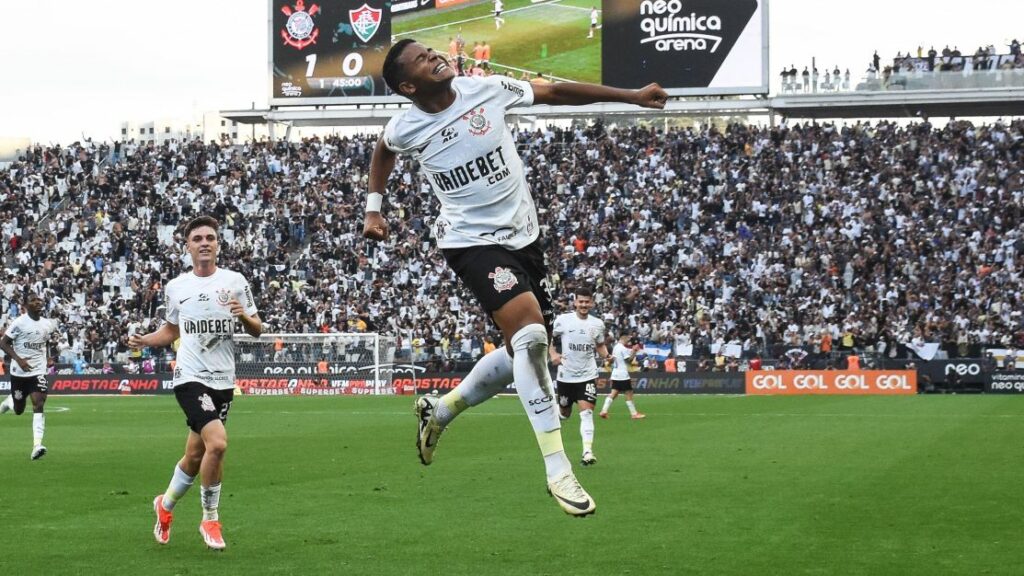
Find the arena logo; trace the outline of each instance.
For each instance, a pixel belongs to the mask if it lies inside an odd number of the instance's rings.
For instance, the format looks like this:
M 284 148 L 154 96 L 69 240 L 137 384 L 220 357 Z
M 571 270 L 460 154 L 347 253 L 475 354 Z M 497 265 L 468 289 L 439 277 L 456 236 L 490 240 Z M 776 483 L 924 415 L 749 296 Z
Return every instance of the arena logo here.
M 660 52 L 678 51 L 707 51 L 714 54 L 722 42 L 722 36 L 707 33 L 722 31 L 722 18 L 717 15 L 702 15 L 692 12 L 688 15 L 683 14 L 683 0 L 645 0 L 641 3 L 640 12 L 642 17 L 639 22 L 640 29 L 650 37 L 641 39 L 640 44 L 654 43 L 656 50 Z

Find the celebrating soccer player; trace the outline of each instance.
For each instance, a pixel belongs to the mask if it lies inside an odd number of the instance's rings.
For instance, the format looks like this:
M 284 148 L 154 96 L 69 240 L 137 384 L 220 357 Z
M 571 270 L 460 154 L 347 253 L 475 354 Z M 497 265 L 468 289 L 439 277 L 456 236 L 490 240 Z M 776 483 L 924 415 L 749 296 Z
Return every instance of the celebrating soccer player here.
M 593 414 L 596 403 L 598 370 L 595 353 L 605 360 L 609 355 L 605 342 L 605 325 L 599 318 L 588 315 L 594 303 L 591 289 L 582 286 L 575 290 L 574 311 L 557 316 L 553 325 L 550 353 L 552 363 L 558 366 L 557 383 L 558 405 L 563 417 L 570 417 L 573 402 L 579 406 L 580 430 L 583 447 L 581 463 L 585 466 L 595 464 L 596 458 L 593 453 L 594 425 Z M 557 351 L 555 337 L 560 340 L 561 350 Z
M 535 432 L 545 462 L 548 488 L 565 513 L 584 516 L 595 511 L 595 502 L 578 483 L 563 449 L 548 365 L 548 328 L 552 310 L 546 287 L 546 270 L 537 213 L 511 133 L 504 120 L 507 108 L 537 104 L 580 105 L 605 101 L 630 103 L 651 108 L 663 108 L 668 95 L 655 83 L 635 91 L 580 83 L 530 84 L 505 77 L 461 78 L 442 55 L 409 38 L 392 45 L 383 65 L 383 76 L 391 90 L 410 99 L 415 106 L 391 119 L 376 147 L 371 162 L 364 235 L 375 240 L 387 240 L 390 229 L 381 213 L 386 184 L 398 154 L 410 154 L 418 161 L 442 206 L 433 232 L 447 262 L 490 315 L 505 337 L 506 345 L 484 356 L 457 388 L 441 398 L 421 397 L 415 404 L 419 421 L 417 444 L 421 461 L 430 465 L 441 431 L 461 412 L 492 397 L 513 381 Z
M 11 393 L 0 405 L 0 414 L 12 411 L 19 416 L 25 411 L 27 398 L 31 398 L 33 409 L 33 448 L 30 454 L 31 460 L 36 460 L 47 454 L 47 448 L 42 444 L 45 428 L 45 419 L 44 408 L 48 391 L 45 373 L 47 365 L 47 344 L 52 334 L 56 331 L 58 324 L 55 320 L 41 317 L 45 302 L 38 294 L 29 294 L 26 303 L 26 313 L 15 319 L 9 326 L 0 341 L 0 348 L 6 355 L 10 362 Z
M 201 476 L 201 501 L 203 517 L 199 530 L 209 548 L 220 550 L 226 548 L 218 512 L 224 456 L 227 448 L 226 422 L 233 398 L 235 369 L 233 336 L 238 322 L 247 334 L 258 338 L 263 328 L 248 282 L 241 274 L 216 266 L 219 243 L 218 221 L 211 217 L 203 216 L 190 221 L 185 228 L 186 243 L 194 268 L 168 283 L 165 291 L 166 321 L 157 331 L 142 336 L 134 334 L 128 341 L 133 349 L 168 346 L 180 337 L 173 378 L 175 396 L 186 417 L 189 432 L 184 455 L 176 465 L 167 490 L 155 498 L 153 504 L 157 519 L 153 534 L 159 544 L 168 544 L 175 503 L 190 489 L 197 474 Z

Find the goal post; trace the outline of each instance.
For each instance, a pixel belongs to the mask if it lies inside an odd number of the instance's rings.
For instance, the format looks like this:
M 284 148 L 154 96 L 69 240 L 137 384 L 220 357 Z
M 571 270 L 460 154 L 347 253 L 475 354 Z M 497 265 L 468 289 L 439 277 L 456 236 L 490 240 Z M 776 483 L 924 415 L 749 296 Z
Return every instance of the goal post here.
M 288 395 L 394 394 L 393 378 L 397 341 L 396 337 L 375 333 L 282 333 L 278 334 L 264 334 L 257 338 L 246 335 L 235 335 L 236 385 L 242 394 L 274 395 Z

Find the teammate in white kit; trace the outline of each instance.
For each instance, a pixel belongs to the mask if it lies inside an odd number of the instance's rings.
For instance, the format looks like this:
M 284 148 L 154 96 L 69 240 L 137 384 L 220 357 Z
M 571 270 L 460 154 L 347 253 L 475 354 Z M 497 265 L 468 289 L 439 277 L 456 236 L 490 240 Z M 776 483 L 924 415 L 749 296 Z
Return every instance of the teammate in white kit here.
M 609 418 L 608 413 L 614 400 L 620 393 L 624 393 L 626 397 L 626 403 L 633 419 L 642 419 L 646 418 L 645 414 L 638 412 L 633 401 L 634 394 L 628 369 L 629 363 L 635 356 L 636 348 L 626 346 L 631 338 L 626 334 L 621 334 L 612 351 L 613 367 L 611 374 L 612 391 L 605 399 L 604 403 L 599 416 L 604 419 Z
M 506 23 L 502 16 L 503 8 L 503 0 L 494 0 L 494 17 L 496 29 L 500 29 L 502 24 Z
M 47 365 L 47 343 L 58 327 L 58 321 L 40 316 L 46 303 L 38 294 L 30 294 L 25 302 L 27 311 L 10 323 L 0 341 L 0 348 L 8 358 L 12 393 L 0 403 L 0 414 L 11 411 L 20 416 L 26 408 L 27 399 L 31 399 L 33 407 L 33 448 L 30 454 L 31 460 L 36 460 L 47 454 L 47 449 L 42 443 L 45 430 L 45 419 L 44 408 L 48 392 L 47 380 L 45 376 Z
M 158 543 L 166 544 L 169 540 L 174 505 L 192 485 L 197 474 L 201 476 L 201 503 L 204 517 L 199 529 L 208 547 L 219 550 L 225 548 L 218 512 L 224 456 L 227 448 L 226 420 L 232 403 L 235 378 L 234 344 L 233 336 L 239 323 L 247 334 L 257 338 L 263 329 L 249 284 L 241 274 L 216 266 L 219 243 L 218 223 L 213 217 L 203 216 L 190 221 L 185 229 L 187 248 L 193 263 L 193 270 L 183 274 L 168 283 L 165 290 L 166 321 L 158 330 L 144 336 L 134 335 L 128 341 L 132 348 L 168 346 L 180 337 L 173 378 L 175 396 L 186 417 L 189 432 L 184 455 L 177 464 L 167 490 L 155 498 L 153 504 L 157 519 L 153 533 Z
M 595 5 L 590 12 L 590 26 L 588 36 L 588 38 L 593 38 L 596 30 L 598 26 L 599 12 Z
M 415 158 L 442 206 L 432 230 L 447 262 L 477 298 L 504 335 L 507 344 L 483 357 L 459 386 L 442 398 L 420 397 L 415 405 L 418 421 L 417 447 L 422 464 L 430 464 L 441 431 L 457 414 L 493 396 L 514 381 L 544 457 L 549 490 L 565 513 L 581 516 L 594 512 L 594 501 L 578 483 L 563 449 L 547 362 L 548 328 L 552 308 L 546 289 L 546 267 L 539 237 L 540 226 L 515 143 L 504 117 L 508 108 L 535 104 L 578 105 L 604 101 L 623 102 L 663 109 L 667 95 L 656 83 L 639 90 L 624 90 L 588 84 L 564 83 L 537 86 L 499 76 L 476 78 L 456 77 L 456 71 L 442 55 L 409 38 L 393 45 L 383 64 L 383 75 L 390 89 L 412 100 L 414 106 L 394 117 L 387 125 L 372 157 L 363 236 L 380 241 L 387 240 L 390 231 L 381 211 L 386 185 L 399 153 Z
M 550 354 L 552 363 L 558 367 L 557 380 L 558 405 L 564 418 L 571 416 L 573 402 L 579 406 L 580 430 L 583 446 L 581 463 L 585 466 L 597 463 L 593 451 L 594 425 L 593 415 L 596 403 L 598 370 L 595 354 L 605 360 L 609 355 L 605 342 L 605 325 L 599 318 L 588 315 L 594 303 L 592 291 L 584 286 L 575 289 L 574 312 L 559 315 L 554 321 Z M 560 339 L 560 353 L 556 348 L 555 337 Z

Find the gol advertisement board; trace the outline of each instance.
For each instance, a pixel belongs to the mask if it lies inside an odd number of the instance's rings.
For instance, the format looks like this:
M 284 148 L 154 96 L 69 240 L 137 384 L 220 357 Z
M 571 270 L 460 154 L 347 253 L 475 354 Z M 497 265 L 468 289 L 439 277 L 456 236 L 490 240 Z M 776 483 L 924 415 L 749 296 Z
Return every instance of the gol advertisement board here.
M 910 370 L 866 370 L 862 371 L 746 371 L 746 394 L 751 395 L 911 395 L 917 393 L 917 372 Z

